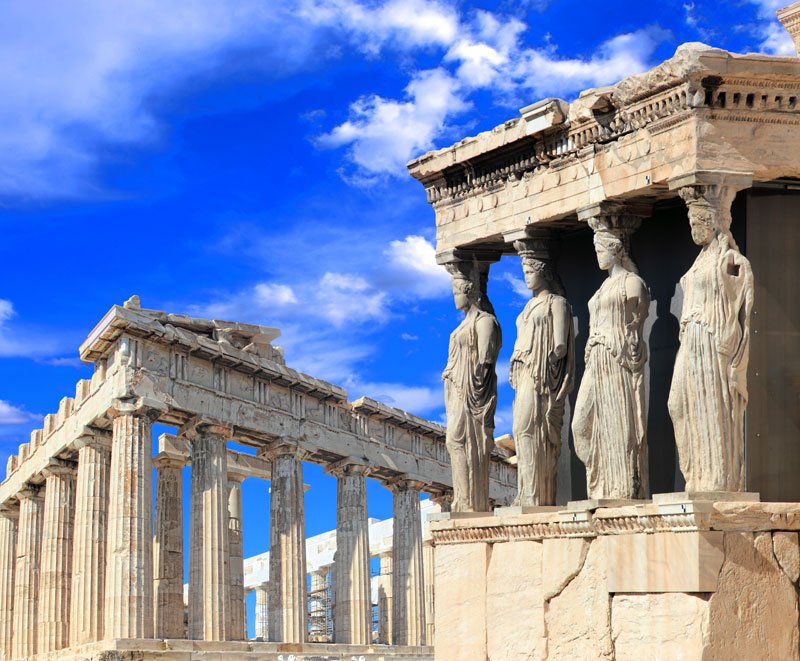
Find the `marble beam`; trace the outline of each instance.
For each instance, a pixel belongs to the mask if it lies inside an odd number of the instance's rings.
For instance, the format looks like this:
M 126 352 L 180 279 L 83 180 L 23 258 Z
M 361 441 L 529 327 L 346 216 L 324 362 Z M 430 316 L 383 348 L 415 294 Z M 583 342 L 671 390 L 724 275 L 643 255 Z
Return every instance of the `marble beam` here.
M 40 578 L 37 634 L 37 654 L 43 654 L 69 647 L 69 621 L 75 502 L 75 464 L 53 459 L 44 472 L 46 480 L 41 549 L 39 565 Z
M 75 646 L 103 639 L 106 555 L 106 540 L 109 494 L 109 475 L 111 459 L 111 436 L 92 433 L 78 438 L 78 460 L 74 530 L 72 579 L 70 611 L 70 645 Z
M 182 486 L 182 472 L 185 462 L 183 458 L 160 452 L 154 459 L 154 465 L 157 471 L 154 543 L 153 551 L 154 561 L 154 629 L 156 638 L 183 638 L 184 634 L 183 571 L 184 573 Z
M 18 493 L 20 505 L 14 590 L 14 601 L 12 658 L 23 658 L 36 655 L 37 637 L 36 631 L 39 579 L 39 560 L 43 522 L 44 504 L 44 495 L 37 486 L 29 486 Z
M 0 511 L 0 660 L 9 661 L 12 657 L 12 641 L 14 606 L 14 585 L 19 512 L 17 508 L 2 507 Z
M 152 495 L 152 425 L 157 416 L 156 411 L 135 406 L 126 402 L 118 402 L 115 408 L 108 413 L 113 417 L 112 452 L 110 469 L 105 600 L 104 638 L 108 639 L 153 638 Z
M 334 642 L 361 645 L 371 644 L 371 608 L 369 538 L 366 487 L 366 466 L 340 462 L 328 467 L 327 472 L 337 477 L 337 513 L 336 546 L 334 569 Z
M 269 639 L 268 622 L 268 582 L 255 588 L 256 598 L 255 623 L 255 634 L 256 638 L 265 641 Z
M 423 556 L 419 489 L 424 485 L 420 482 L 408 479 L 392 480 L 387 486 L 394 492 L 393 556 L 392 645 L 425 645 L 425 612 Z
M 185 433 L 192 439 L 191 530 L 189 596 L 189 636 L 193 639 L 217 641 L 227 640 L 229 636 L 230 598 L 230 565 L 228 535 L 229 524 L 227 478 L 227 440 L 230 436 L 230 430 L 210 424 L 199 423 Z
M 272 462 L 272 472 L 270 510 L 270 555 L 268 604 L 269 616 L 269 632 L 271 641 L 290 643 L 303 643 L 307 636 L 307 598 L 305 540 L 304 491 L 302 472 L 302 461 L 305 453 L 296 447 L 285 445 L 269 451 L 268 456 Z
M 244 580 L 243 536 L 242 521 L 242 483 L 246 476 L 243 472 L 230 470 L 229 465 L 228 474 L 228 527 L 230 562 L 230 614 L 229 635 L 231 640 L 246 640 L 246 618 Z

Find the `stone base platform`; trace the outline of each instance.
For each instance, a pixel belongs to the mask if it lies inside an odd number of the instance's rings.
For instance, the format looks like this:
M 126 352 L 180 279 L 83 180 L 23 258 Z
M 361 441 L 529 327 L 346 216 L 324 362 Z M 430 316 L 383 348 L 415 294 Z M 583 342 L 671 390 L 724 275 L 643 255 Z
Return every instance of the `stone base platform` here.
M 436 660 L 592 659 L 800 659 L 800 608 L 797 595 L 800 575 L 800 504 L 694 500 L 653 503 L 583 512 L 568 511 L 513 514 L 435 522 L 430 526 L 435 547 Z
M 176 639 L 160 640 L 128 640 L 111 640 L 61 651 L 50 654 L 42 654 L 31 657 L 31 661 L 134 661 L 188 661 L 192 660 L 213 661 L 262 661 L 266 660 L 287 661 L 349 661 L 353 659 L 368 661 L 398 660 L 407 661 L 433 661 L 433 649 L 429 647 L 418 647 L 375 645 L 366 646 L 318 643 L 295 644 L 251 641 L 235 642 L 217 642 Z

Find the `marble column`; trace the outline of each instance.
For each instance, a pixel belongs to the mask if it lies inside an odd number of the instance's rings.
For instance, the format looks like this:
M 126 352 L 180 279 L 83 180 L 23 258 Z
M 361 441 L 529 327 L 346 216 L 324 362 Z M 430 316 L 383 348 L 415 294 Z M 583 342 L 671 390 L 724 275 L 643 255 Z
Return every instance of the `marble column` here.
M 14 603 L 14 589 L 16 554 L 16 548 L 18 529 L 19 509 L 2 506 L 0 510 L 0 659 L 6 661 L 12 659 L 12 642 Z
M 434 603 L 434 583 L 435 565 L 434 554 L 435 550 L 431 540 L 429 539 L 423 542 L 423 571 L 424 585 L 425 607 L 425 644 L 429 646 L 434 646 Z
M 270 641 L 294 643 L 305 642 L 307 634 L 307 600 L 303 474 L 302 467 L 303 452 L 294 446 L 281 446 L 268 453 L 272 466 L 270 509 L 270 556 L 268 604 Z
M 311 574 L 311 591 L 309 595 L 310 611 L 310 625 L 309 642 L 330 642 L 328 635 L 329 608 L 328 591 L 328 567 L 317 570 Z
M 246 620 L 244 578 L 242 513 L 242 483 L 246 476 L 243 472 L 228 471 L 228 511 L 229 515 L 228 526 L 230 561 L 230 615 L 229 634 L 231 640 L 246 640 Z
M 337 477 L 337 511 L 336 546 L 334 569 L 334 642 L 339 643 L 366 645 L 371 643 L 371 610 L 369 538 L 366 487 L 366 477 L 367 467 L 350 463 L 338 463 L 328 467 L 327 472 Z
M 69 623 L 75 500 L 75 464 L 52 458 L 44 473 L 46 477 L 41 552 L 39 567 L 40 575 L 37 638 L 37 653 L 41 654 L 56 651 L 69 646 Z
M 28 486 L 18 493 L 20 506 L 16 556 L 16 566 L 14 586 L 14 601 L 12 658 L 23 658 L 36 654 L 37 640 L 37 609 L 39 602 L 39 565 L 44 507 L 44 495 L 37 486 Z
M 105 592 L 104 639 L 153 638 L 152 495 L 152 424 L 157 414 L 153 411 L 135 407 L 126 403 L 119 403 L 113 412 L 112 451 L 110 469 Z
M 189 581 L 189 638 L 217 641 L 227 640 L 229 636 L 230 600 L 230 565 L 228 535 L 227 442 L 231 431 L 211 424 L 199 424 L 189 432 L 192 444 L 190 576 Z
M 413 480 L 401 479 L 390 482 L 389 487 L 394 493 L 393 554 L 393 597 L 392 620 L 392 643 L 396 645 L 425 645 L 425 617 L 423 555 L 419 490 L 422 484 Z
M 266 641 L 269 637 L 268 624 L 268 592 L 269 584 L 265 583 L 255 588 L 256 598 L 255 623 L 255 634 L 256 638 Z
M 184 638 L 184 612 L 183 589 L 184 558 L 183 545 L 182 470 L 185 463 L 183 458 L 162 452 L 154 458 L 154 465 L 157 470 L 156 487 L 155 527 L 153 552 L 154 562 L 154 629 L 156 638 Z
M 391 644 L 392 638 L 391 629 L 392 619 L 392 606 L 393 602 L 392 595 L 393 586 L 392 553 L 386 553 L 380 556 L 380 570 L 378 596 L 379 633 L 379 641 L 383 644 Z
M 78 440 L 78 467 L 77 471 L 70 615 L 70 642 L 72 646 L 103 640 L 103 628 L 105 587 L 107 517 L 109 502 L 109 475 L 111 459 L 111 435 L 87 434 Z

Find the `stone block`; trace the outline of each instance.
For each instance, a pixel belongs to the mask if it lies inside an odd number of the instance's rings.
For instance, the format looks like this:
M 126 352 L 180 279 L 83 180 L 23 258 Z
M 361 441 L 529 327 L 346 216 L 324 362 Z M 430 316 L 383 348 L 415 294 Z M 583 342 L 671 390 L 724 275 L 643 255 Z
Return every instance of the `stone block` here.
M 489 565 L 487 580 L 487 656 L 489 660 L 544 659 L 544 617 L 542 587 L 542 541 L 517 541 L 493 545 Z M 508 616 L 513 610 L 513 617 Z
M 658 661 L 703 659 L 704 641 L 708 627 L 709 611 L 708 594 L 663 593 L 659 594 L 618 594 L 613 596 L 611 625 L 616 661 L 639 661 L 643 659 Z
M 487 603 L 487 575 L 491 553 L 491 545 L 483 543 L 471 543 L 454 545 L 438 545 L 435 550 L 436 592 L 435 625 L 436 637 L 435 658 L 440 661 L 484 661 L 487 657 L 486 609 Z
M 773 533 L 773 548 L 775 556 L 782 569 L 793 583 L 797 583 L 800 578 L 800 546 L 798 538 L 798 533 L 794 532 L 778 531 Z
M 695 531 L 691 532 L 669 532 L 650 534 L 610 535 L 597 541 L 604 546 L 607 566 L 607 588 L 610 593 L 629 592 L 714 592 L 717 588 L 717 577 L 723 561 L 723 533 L 714 531 Z

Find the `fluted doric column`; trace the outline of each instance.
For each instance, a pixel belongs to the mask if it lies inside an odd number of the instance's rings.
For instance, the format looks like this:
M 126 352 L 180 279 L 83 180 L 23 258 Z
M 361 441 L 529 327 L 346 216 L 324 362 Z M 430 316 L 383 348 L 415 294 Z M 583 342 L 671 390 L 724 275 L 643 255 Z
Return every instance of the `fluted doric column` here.
M 337 477 L 337 511 L 336 546 L 334 569 L 334 640 L 338 643 L 365 645 L 371 643 L 371 609 L 369 539 L 366 486 L 367 467 L 344 461 L 328 467 L 327 472 Z
M 16 659 L 36 655 L 37 639 L 37 616 L 39 580 L 39 563 L 44 507 L 44 498 L 38 487 L 29 486 L 18 493 L 20 506 L 14 591 L 14 603 L 12 656 Z
M 282 446 L 269 452 L 267 456 L 273 462 L 271 471 L 269 587 L 268 600 L 270 641 L 299 643 L 306 641 L 308 620 L 307 603 L 304 501 L 302 461 L 304 453 L 294 446 Z
M 113 417 L 112 448 L 109 488 L 104 639 L 153 638 L 152 501 L 152 424 L 158 413 L 148 409 L 138 408 L 126 403 L 118 403 L 116 409 L 110 412 Z
M 211 424 L 197 423 L 187 433 L 192 442 L 191 515 L 191 536 L 189 590 L 189 638 L 216 641 L 228 640 L 229 635 L 230 599 L 230 565 L 228 535 L 229 522 L 227 480 L 227 441 L 231 431 Z
M 153 554 L 154 562 L 154 624 L 155 638 L 184 638 L 184 615 L 183 582 L 184 558 L 183 547 L 182 470 L 185 462 L 183 458 L 162 452 L 155 457 L 153 462 L 157 471 L 156 490 L 155 528 Z
M 73 463 L 53 459 L 44 472 L 46 477 L 40 569 L 37 653 L 41 654 L 62 649 L 69 646 L 69 622 L 75 500 L 75 467 Z
M 423 556 L 419 489 L 423 485 L 415 480 L 402 479 L 391 482 L 388 486 L 394 493 L 393 552 L 393 597 L 392 642 L 396 645 L 425 645 L 425 618 Z
M 423 570 L 425 605 L 425 644 L 429 646 L 434 646 L 435 599 L 434 584 L 435 562 L 435 549 L 430 539 L 423 542 Z
M 379 641 L 383 644 L 391 644 L 392 639 L 391 628 L 392 621 L 393 585 L 392 554 L 390 552 L 380 555 L 380 572 L 378 584 L 378 633 Z
M 266 641 L 269 637 L 268 624 L 268 582 L 255 587 L 256 599 L 255 622 L 255 634 L 256 638 Z
M 309 627 L 309 642 L 330 642 L 328 635 L 329 607 L 328 590 L 328 567 L 324 567 L 311 573 L 309 601 L 310 620 Z
M 230 613 L 229 636 L 231 640 L 246 640 L 246 620 L 244 578 L 242 514 L 242 483 L 246 476 L 243 472 L 228 470 L 228 511 L 229 515 L 228 526 L 230 561 Z
M 14 600 L 14 589 L 16 554 L 16 546 L 18 530 L 19 509 L 3 506 L 0 510 L 0 660 L 5 661 L 12 659 L 12 643 Z
M 103 640 L 106 557 L 106 542 L 109 496 L 109 476 L 111 457 L 111 436 L 102 434 L 88 434 L 77 440 L 79 449 L 76 487 L 70 620 L 70 646 Z

